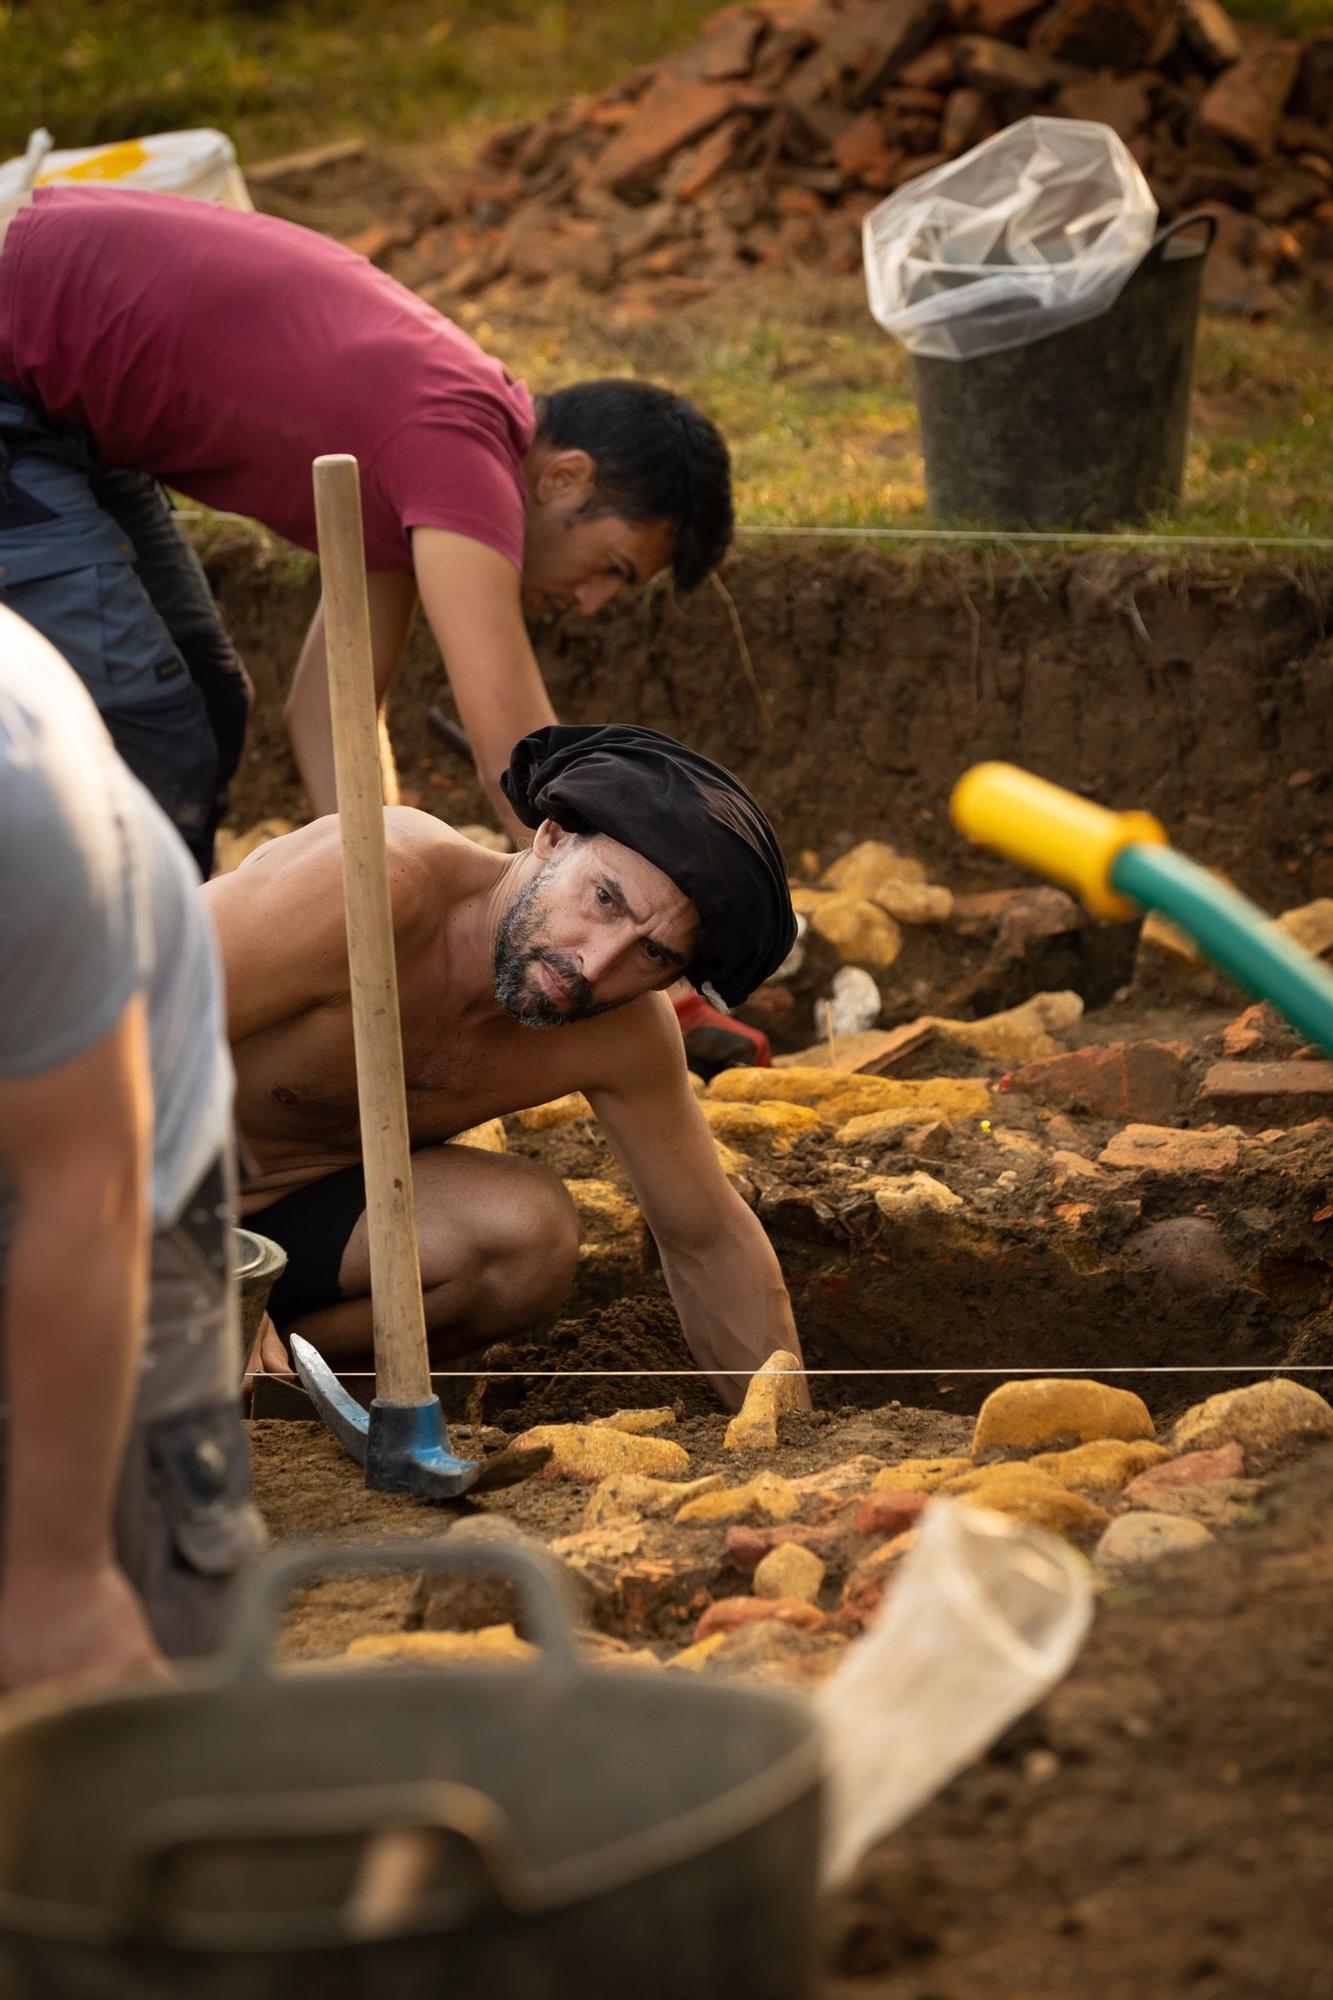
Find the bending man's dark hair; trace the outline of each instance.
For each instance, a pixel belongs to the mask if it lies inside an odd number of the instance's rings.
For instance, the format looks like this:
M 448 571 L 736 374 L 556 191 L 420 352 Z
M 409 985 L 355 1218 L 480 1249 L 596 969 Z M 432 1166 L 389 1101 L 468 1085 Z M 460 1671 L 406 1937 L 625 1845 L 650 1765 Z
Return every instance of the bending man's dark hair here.
M 720 562 L 731 541 L 734 525 L 728 446 L 715 425 L 687 400 L 661 387 L 632 380 L 610 379 L 579 383 L 537 399 L 537 441 L 556 450 L 583 449 L 596 461 L 595 507 L 635 523 L 665 520 L 674 532 L 673 575 L 678 589 L 690 591 Z

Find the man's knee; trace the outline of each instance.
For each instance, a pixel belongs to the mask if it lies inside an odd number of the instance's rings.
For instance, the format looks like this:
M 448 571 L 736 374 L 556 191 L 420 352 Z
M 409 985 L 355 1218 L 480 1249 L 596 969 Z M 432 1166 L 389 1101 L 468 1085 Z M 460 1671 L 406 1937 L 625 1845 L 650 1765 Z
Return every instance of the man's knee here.
M 538 1162 L 508 1156 L 485 1162 L 463 1205 L 455 1188 L 446 1208 L 450 1226 L 435 1255 L 429 1255 L 423 1233 L 423 1272 L 438 1261 L 438 1276 L 433 1286 L 427 1278 L 428 1316 L 437 1330 L 452 1322 L 459 1312 L 482 1321 L 494 1333 L 519 1330 L 551 1315 L 567 1297 L 577 1265 L 580 1235 L 577 1213 L 562 1180 Z
M 525 1323 L 538 1321 L 557 1309 L 569 1292 L 577 1266 L 580 1238 L 578 1214 L 563 1182 L 547 1168 L 533 1161 L 510 1159 L 505 1163 L 515 1178 L 510 1200 L 500 1212 L 504 1218 L 492 1248 L 492 1274 L 509 1298 L 510 1310 Z

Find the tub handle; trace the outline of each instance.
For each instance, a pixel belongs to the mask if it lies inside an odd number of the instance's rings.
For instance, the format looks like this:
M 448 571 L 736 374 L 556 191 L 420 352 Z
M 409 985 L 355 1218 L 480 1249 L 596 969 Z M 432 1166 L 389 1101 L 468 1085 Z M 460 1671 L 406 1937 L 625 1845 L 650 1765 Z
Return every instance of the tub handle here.
M 1144 265 L 1161 261 L 1165 253 L 1165 246 L 1178 234 L 1194 226 L 1203 225 L 1206 231 L 1203 247 L 1203 255 L 1207 255 L 1217 234 L 1217 217 L 1206 210 L 1195 210 L 1173 221 L 1158 232 L 1143 261 Z
M 239 1585 L 230 1638 L 220 1663 L 223 1681 L 248 1682 L 270 1678 L 273 1642 L 282 1606 L 292 1589 L 328 1572 L 362 1570 L 426 1570 L 436 1574 L 498 1573 L 508 1578 L 522 1594 L 541 1655 L 526 1671 L 569 1677 L 587 1672 L 576 1651 L 570 1595 L 563 1571 L 545 1552 L 503 1545 L 455 1544 L 449 1536 L 439 1540 L 403 1539 L 371 1545 L 312 1540 L 258 1560 Z
M 227 1953 L 329 1942 L 331 1932 L 350 1942 L 369 1942 L 413 1932 L 455 1930 L 494 1914 L 520 1914 L 533 1903 L 524 1882 L 530 1872 L 510 1820 L 494 1800 L 473 1787 L 450 1781 L 427 1781 L 286 1796 L 164 1801 L 146 1812 L 129 1831 L 110 1902 L 126 1941 L 156 1947 Z M 224 1849 L 351 1839 L 363 1842 L 353 1880 L 340 1908 L 180 1910 L 172 1877 L 191 1856 L 225 1867 Z

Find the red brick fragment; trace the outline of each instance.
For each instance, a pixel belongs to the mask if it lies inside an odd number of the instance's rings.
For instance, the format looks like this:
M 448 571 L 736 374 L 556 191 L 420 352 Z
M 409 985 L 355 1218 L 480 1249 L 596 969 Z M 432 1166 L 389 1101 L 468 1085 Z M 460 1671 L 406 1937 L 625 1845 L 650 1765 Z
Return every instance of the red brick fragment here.
M 746 1596 L 734 1596 L 713 1601 L 699 1621 L 693 1634 L 695 1643 L 717 1633 L 729 1632 L 741 1626 L 773 1619 L 801 1630 L 815 1630 L 825 1623 L 825 1614 L 816 1607 L 800 1599 L 790 1598 L 763 1599 Z
M 914 1526 L 920 1514 L 929 1503 L 929 1494 L 916 1490 L 897 1490 L 888 1489 L 870 1495 L 857 1507 L 854 1519 L 855 1532 L 862 1537 L 881 1536 L 895 1536 Z
M 1212 1450 L 1188 1453 L 1179 1458 L 1161 1463 L 1136 1476 L 1123 1489 L 1124 1498 L 1138 1505 L 1150 1505 L 1155 1496 L 1164 1492 L 1206 1484 L 1215 1480 L 1243 1478 L 1245 1470 L 1243 1449 L 1239 1443 L 1232 1441 Z
M 596 164 L 593 177 L 597 185 L 615 187 L 647 175 L 678 148 L 703 135 L 736 108 L 743 99 L 738 96 L 739 86 L 663 79 L 655 83 L 635 108 L 634 120 L 613 139 Z
M 835 1530 L 792 1523 L 766 1528 L 735 1526 L 728 1530 L 725 1543 L 727 1556 L 735 1567 L 744 1574 L 752 1574 L 761 1559 L 775 1548 L 790 1543 L 798 1544 L 825 1558 L 837 1539 Z
M 1298 44 L 1280 44 L 1255 51 L 1223 72 L 1204 96 L 1197 113 L 1197 129 L 1227 142 L 1251 159 L 1264 159 L 1273 152 L 1284 111 L 1300 70 L 1301 52 Z
M 1011 1087 L 1057 1110 L 1083 1110 L 1102 1117 L 1160 1123 L 1180 1115 L 1183 1099 L 1185 1063 L 1190 1051 L 1186 1043 L 1146 1042 L 1091 1045 L 1068 1053 L 1042 1058 L 1012 1073 Z
M 1197 1101 L 1201 1112 L 1247 1123 L 1292 1125 L 1333 1111 L 1333 1061 L 1291 1059 L 1277 1062 L 1220 1062 L 1207 1070 Z

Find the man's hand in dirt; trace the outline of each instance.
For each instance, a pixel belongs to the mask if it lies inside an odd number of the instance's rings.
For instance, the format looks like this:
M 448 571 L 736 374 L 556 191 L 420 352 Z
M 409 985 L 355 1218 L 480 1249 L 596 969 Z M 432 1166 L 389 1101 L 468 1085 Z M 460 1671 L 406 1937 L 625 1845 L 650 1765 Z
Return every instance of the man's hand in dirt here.
M 9 1580 L 0 1601 L 0 1686 L 8 1691 L 45 1682 L 152 1680 L 168 1678 L 171 1672 L 150 1631 L 140 1601 L 119 1567 L 110 1560 L 92 1572 L 54 1573 Z

